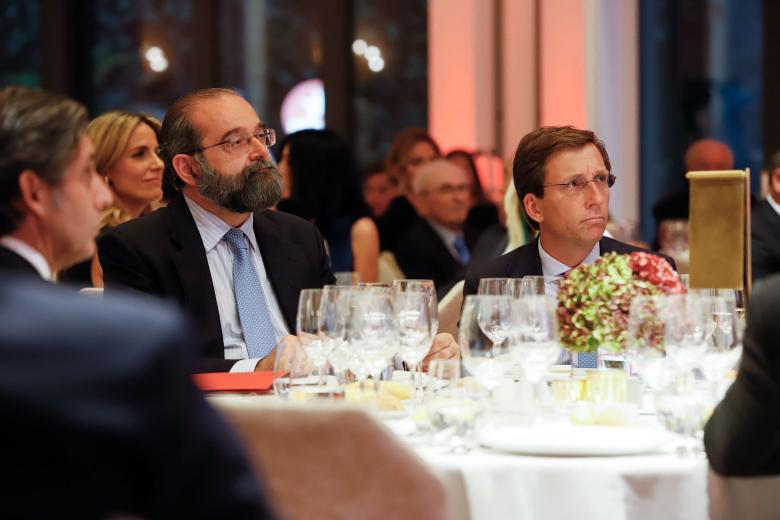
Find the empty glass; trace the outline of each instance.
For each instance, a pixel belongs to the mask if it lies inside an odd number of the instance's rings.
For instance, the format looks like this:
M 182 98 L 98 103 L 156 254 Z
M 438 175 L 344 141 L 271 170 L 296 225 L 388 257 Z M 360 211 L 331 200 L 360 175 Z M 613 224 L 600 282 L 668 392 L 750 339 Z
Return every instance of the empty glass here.
M 511 368 L 512 362 L 506 349 L 503 345 L 503 341 L 496 342 L 485 334 L 480 323 L 480 315 L 483 305 L 488 308 L 497 306 L 507 309 L 511 309 L 511 298 L 507 296 L 470 295 L 465 298 L 460 322 L 459 339 L 464 366 L 468 373 L 477 379 L 479 383 L 491 392 L 500 385 L 506 372 Z M 506 322 L 509 323 L 509 311 L 506 309 Z M 496 304 L 495 300 L 503 300 L 503 304 Z
M 399 353 L 401 357 L 413 371 L 420 366 L 433 341 L 433 325 L 428 304 L 430 296 L 426 291 L 408 291 L 395 294 L 393 301 L 396 329 L 398 337 Z M 415 386 L 417 397 L 422 399 L 422 374 L 420 370 L 418 375 L 415 379 Z
M 521 295 L 522 278 L 483 278 L 479 280 L 478 293 L 480 295 L 502 295 L 516 298 Z
M 520 289 L 520 296 L 535 295 L 545 295 L 556 296 L 559 288 L 561 277 L 557 276 L 526 276 L 523 277 Z

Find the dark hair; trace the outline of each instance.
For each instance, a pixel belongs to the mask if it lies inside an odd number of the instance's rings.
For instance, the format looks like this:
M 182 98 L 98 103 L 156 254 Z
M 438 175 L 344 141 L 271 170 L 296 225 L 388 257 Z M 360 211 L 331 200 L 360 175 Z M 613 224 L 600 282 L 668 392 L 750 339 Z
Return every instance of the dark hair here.
M 19 176 L 25 170 L 30 170 L 50 185 L 57 185 L 61 180 L 64 171 L 76 152 L 81 137 L 85 134 L 88 118 L 86 110 L 80 103 L 53 93 L 16 86 L 0 88 L 0 235 L 8 234 L 16 229 L 24 216 L 13 204 L 20 197 Z
M 597 148 L 601 155 L 607 170 L 611 172 L 611 164 L 604 143 L 592 131 L 579 129 L 569 126 L 549 126 L 539 128 L 525 135 L 521 140 L 517 148 L 513 163 L 513 177 L 515 186 L 526 220 L 533 229 L 539 230 L 538 223 L 525 214 L 524 206 L 522 202 L 526 194 L 531 193 L 540 198 L 544 197 L 544 188 L 547 160 L 554 153 L 563 149 L 580 148 L 592 143 Z
M 164 118 L 160 132 L 160 154 L 165 166 L 164 177 L 164 183 L 178 191 L 184 184 L 176 173 L 171 161 L 176 155 L 190 152 L 200 146 L 201 137 L 189 118 L 192 108 L 199 102 L 205 99 L 212 99 L 227 95 L 240 96 L 235 90 L 224 88 L 208 88 L 193 91 L 177 99 L 169 108 Z
M 471 193 L 473 204 L 480 204 L 488 202 L 488 201 L 481 183 L 474 159 L 474 154 L 464 149 L 456 149 L 451 151 L 446 155 L 446 159 L 451 159 L 456 157 L 460 157 L 466 159 L 469 167 L 469 173 L 473 180 Z
M 357 218 L 368 213 L 362 201 L 356 170 L 351 150 L 345 141 L 331 130 L 324 130 L 304 130 L 287 135 L 280 143 L 280 156 L 283 149 L 288 146 L 288 161 L 291 179 L 291 198 L 304 213 L 304 217 L 312 219 L 319 228 L 324 229 L 332 219 L 339 217 Z

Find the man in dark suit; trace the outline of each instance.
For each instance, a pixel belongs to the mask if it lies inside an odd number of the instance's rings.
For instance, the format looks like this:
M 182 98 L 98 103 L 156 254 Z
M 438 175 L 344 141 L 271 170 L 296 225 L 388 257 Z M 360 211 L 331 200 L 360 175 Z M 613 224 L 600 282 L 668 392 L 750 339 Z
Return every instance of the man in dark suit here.
M 394 252 L 397 261 L 407 278 L 433 279 L 441 299 L 456 282 L 462 279 L 476 238 L 464 224 L 469 213 L 470 201 L 471 179 L 467 173 L 453 163 L 443 159 L 436 159 L 420 167 L 412 182 L 412 195 L 422 218 L 401 237 Z
M 17 275 L 52 280 L 55 273 L 76 262 L 92 256 L 101 213 L 112 201 L 110 191 L 96 172 L 92 157 L 94 148 L 85 132 L 88 120 L 85 108 L 75 101 L 42 91 L 12 86 L 0 89 L 0 270 L 13 272 Z
M 0 423 L 0 450 L 3 517 L 10 518 L 271 518 L 251 469 L 233 434 L 194 385 L 189 374 L 189 358 L 184 348 L 187 336 L 181 315 L 170 308 L 119 297 L 111 301 L 95 301 L 51 285 L 0 275 Z
M 711 465 L 718 473 L 728 476 L 755 476 L 780 474 L 780 415 L 778 411 L 780 400 L 780 351 L 777 347 L 780 336 L 780 322 L 777 318 L 780 307 L 780 275 L 774 275 L 757 284 L 748 311 L 748 322 L 744 337 L 742 360 L 736 379 L 706 425 L 704 439 L 706 451 Z
M 465 280 L 464 295 L 477 293 L 480 278 L 497 277 L 521 277 L 529 275 L 558 276 L 579 265 L 591 263 L 607 252 L 627 253 L 641 249 L 603 236 L 608 218 L 610 190 L 615 180 L 604 144 L 593 132 L 567 127 L 542 127 L 524 136 L 518 146 L 513 165 L 514 182 L 526 222 L 540 233 L 538 238 L 468 273 Z
M 755 205 L 752 211 L 751 233 L 752 243 L 752 276 L 754 281 L 775 273 L 780 273 L 780 150 L 772 158 L 769 168 L 769 191 L 765 200 Z
M 161 129 L 162 156 L 169 181 L 180 190 L 171 203 L 151 214 L 106 231 L 98 240 L 99 257 L 108 294 L 118 286 L 174 301 L 185 308 L 196 324 L 200 358 L 199 371 L 238 371 L 267 370 L 273 368 L 277 344 L 284 340 L 290 348 L 284 348 L 280 368 L 285 368 L 300 347 L 290 333 L 294 332 L 299 292 L 305 288 L 314 288 L 335 282 L 321 236 L 313 225 L 297 217 L 268 209 L 278 201 L 282 192 L 281 176 L 268 150 L 276 141 L 275 131 L 266 128 L 250 104 L 232 89 L 204 89 L 187 94 L 170 106 Z M 438 344 L 448 353 L 457 347 Z

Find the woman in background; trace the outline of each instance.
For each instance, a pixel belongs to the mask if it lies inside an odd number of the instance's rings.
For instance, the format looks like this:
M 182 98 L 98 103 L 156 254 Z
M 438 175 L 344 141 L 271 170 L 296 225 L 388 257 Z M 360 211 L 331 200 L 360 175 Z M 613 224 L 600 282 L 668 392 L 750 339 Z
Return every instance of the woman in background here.
M 96 170 L 106 181 L 114 198 L 114 203 L 101 220 L 101 229 L 107 226 L 115 226 L 154 210 L 162 197 L 163 164 L 158 154 L 160 123 L 156 118 L 146 115 L 117 110 L 104 114 L 91 121 L 87 129 L 87 133 L 95 147 L 94 157 Z M 103 287 L 102 272 L 96 254 L 92 260 L 78 264 L 59 274 L 59 280 L 86 286 Z
M 423 129 L 411 127 L 398 132 L 395 137 L 385 158 L 385 172 L 398 180 L 399 194 L 391 202 L 389 207 L 382 217 L 377 220 L 381 241 L 381 250 L 394 250 L 401 235 L 417 222 L 419 215 L 408 197 L 411 193 L 412 180 L 421 166 L 430 161 L 440 157 L 440 148 L 434 139 Z
M 281 142 L 279 168 L 288 185 L 289 199 L 281 201 L 278 205 L 279 210 L 296 214 L 314 223 L 327 241 L 332 270 L 336 272 L 343 271 L 354 271 L 358 273 L 362 282 L 375 282 L 377 277 L 379 249 L 379 235 L 373 220 L 367 216 L 369 212 L 362 200 L 353 156 L 346 142 L 330 130 L 303 130 L 286 136 Z

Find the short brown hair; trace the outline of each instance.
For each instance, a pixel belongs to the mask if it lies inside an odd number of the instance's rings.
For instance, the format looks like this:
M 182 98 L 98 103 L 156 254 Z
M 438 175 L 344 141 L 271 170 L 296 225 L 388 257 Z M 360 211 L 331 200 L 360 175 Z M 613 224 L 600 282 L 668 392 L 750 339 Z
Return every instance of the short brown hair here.
M 216 98 L 227 95 L 240 96 L 236 90 L 224 88 L 207 88 L 193 91 L 176 100 L 169 108 L 165 116 L 160 133 L 160 150 L 165 169 L 165 182 L 179 190 L 184 184 L 173 169 L 172 160 L 175 155 L 189 153 L 201 146 L 201 137 L 189 120 L 189 116 L 192 109 L 200 100 Z
M 538 230 L 538 223 L 526 215 L 522 202 L 526 194 L 531 193 L 540 198 L 544 197 L 544 187 L 546 171 L 546 162 L 551 155 L 560 150 L 570 148 L 580 148 L 590 144 L 595 145 L 602 157 L 607 170 L 611 172 L 611 164 L 604 143 L 592 131 L 579 129 L 569 126 L 548 126 L 539 128 L 525 135 L 521 140 L 517 148 L 513 163 L 513 175 L 515 187 L 523 209 L 523 214 L 531 227 Z
M 86 109 L 80 103 L 53 93 L 16 86 L 0 88 L 0 236 L 14 231 L 25 216 L 14 206 L 20 196 L 19 177 L 24 170 L 30 170 L 50 185 L 56 185 L 61 181 L 64 171 L 76 152 L 79 142 L 85 131 L 88 121 Z

